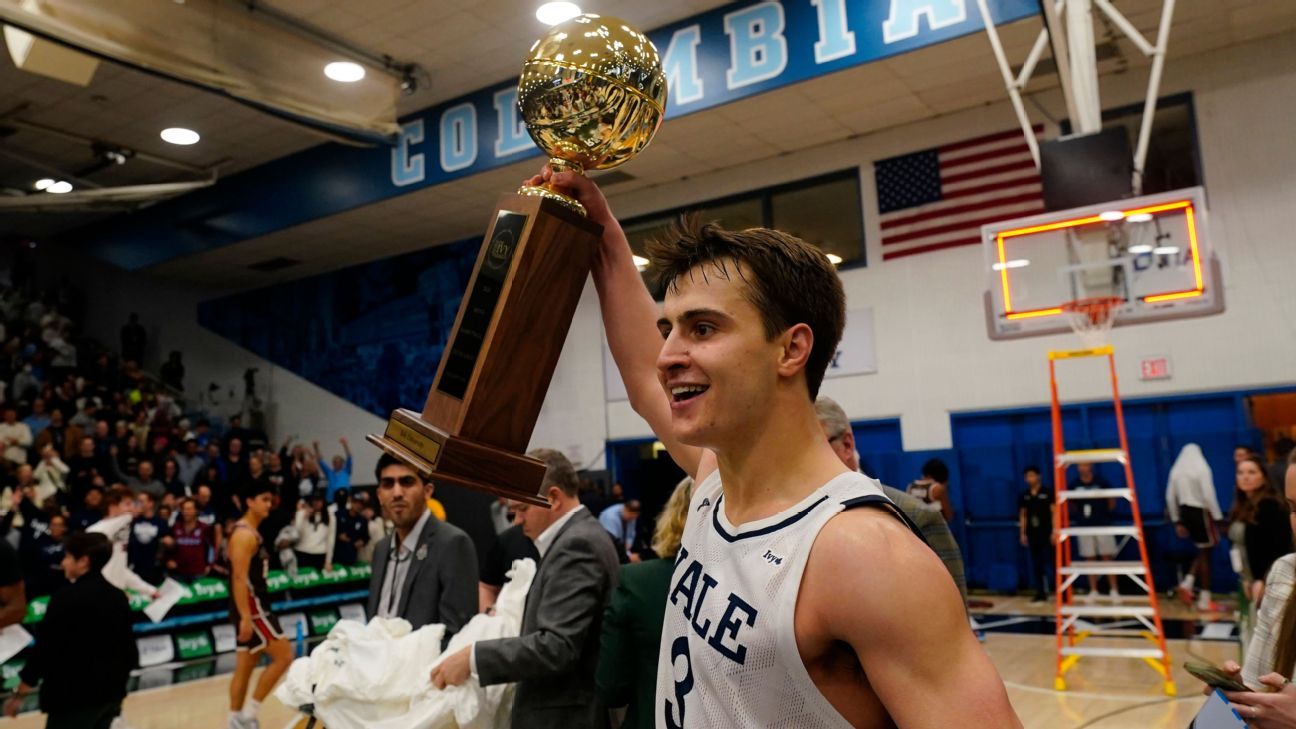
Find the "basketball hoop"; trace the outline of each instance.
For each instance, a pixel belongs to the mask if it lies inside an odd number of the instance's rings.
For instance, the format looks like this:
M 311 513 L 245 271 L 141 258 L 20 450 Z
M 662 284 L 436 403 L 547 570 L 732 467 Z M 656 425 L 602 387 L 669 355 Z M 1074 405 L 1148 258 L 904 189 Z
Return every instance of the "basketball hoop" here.
M 1067 318 L 1072 328 L 1087 347 L 1095 348 L 1109 344 L 1109 333 L 1113 325 L 1119 307 L 1126 302 L 1122 297 L 1104 297 L 1084 298 L 1064 303 L 1060 307 Z

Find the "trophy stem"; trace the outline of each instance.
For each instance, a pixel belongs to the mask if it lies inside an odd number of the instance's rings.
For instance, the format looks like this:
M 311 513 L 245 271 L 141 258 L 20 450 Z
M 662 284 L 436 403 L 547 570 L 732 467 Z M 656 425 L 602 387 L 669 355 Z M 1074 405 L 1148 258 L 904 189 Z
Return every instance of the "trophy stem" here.
M 573 198 L 559 191 L 550 182 L 539 186 L 526 185 L 519 188 L 518 194 L 545 198 L 553 200 L 577 213 L 583 217 L 587 217 L 587 213 L 583 205 Z M 572 172 L 584 175 L 584 169 L 578 164 L 561 158 L 551 157 L 547 164 L 554 173 L 563 172 Z
M 558 157 L 551 157 L 548 161 L 548 165 L 554 173 L 563 172 L 573 172 L 584 175 L 584 169 L 580 164 Z

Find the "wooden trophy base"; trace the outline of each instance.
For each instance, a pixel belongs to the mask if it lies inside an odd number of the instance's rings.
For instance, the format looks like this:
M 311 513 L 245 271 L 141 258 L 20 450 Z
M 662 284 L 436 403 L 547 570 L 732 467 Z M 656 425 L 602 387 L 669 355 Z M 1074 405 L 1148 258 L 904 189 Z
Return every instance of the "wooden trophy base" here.
M 502 449 L 471 441 L 449 433 L 424 420 L 418 412 L 399 408 L 393 414 L 383 435 L 366 435 L 367 440 L 415 470 L 425 478 L 467 487 L 546 508 L 550 505 L 548 499 L 540 493 L 546 468 L 542 461 Z
M 422 414 L 403 409 L 395 410 L 383 435 L 368 435 L 368 440 L 420 472 L 439 480 L 546 507 L 549 501 L 540 493 L 546 466 L 541 461 L 521 455 L 526 450 L 583 289 L 602 227 L 554 200 L 537 196 L 507 195 L 501 198 L 481 250 Z

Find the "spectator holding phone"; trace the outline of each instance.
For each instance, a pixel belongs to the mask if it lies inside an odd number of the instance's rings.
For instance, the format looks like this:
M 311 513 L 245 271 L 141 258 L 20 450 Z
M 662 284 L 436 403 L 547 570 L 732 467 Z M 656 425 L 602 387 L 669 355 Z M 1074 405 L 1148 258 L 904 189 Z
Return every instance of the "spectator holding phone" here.
M 1247 650 L 1245 666 L 1240 666 L 1234 661 L 1226 661 L 1220 668 L 1255 690 L 1242 692 L 1224 691 L 1236 712 L 1254 729 L 1296 729 L 1296 686 L 1290 682 L 1296 669 L 1296 591 L 1292 588 L 1296 579 L 1296 554 L 1288 554 L 1275 561 L 1267 576 L 1264 602 L 1260 606 L 1256 627 Z M 1289 460 L 1285 476 L 1285 497 L 1292 526 L 1296 528 L 1296 468 L 1296 464 Z

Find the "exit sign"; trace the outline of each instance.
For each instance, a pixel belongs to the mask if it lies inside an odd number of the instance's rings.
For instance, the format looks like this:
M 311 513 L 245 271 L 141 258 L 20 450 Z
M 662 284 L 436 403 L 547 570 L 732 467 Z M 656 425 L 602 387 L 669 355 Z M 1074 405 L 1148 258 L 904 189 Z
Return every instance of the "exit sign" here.
M 1140 380 L 1159 380 L 1170 379 L 1171 375 L 1170 359 L 1166 356 L 1154 356 L 1143 358 L 1140 362 Z

